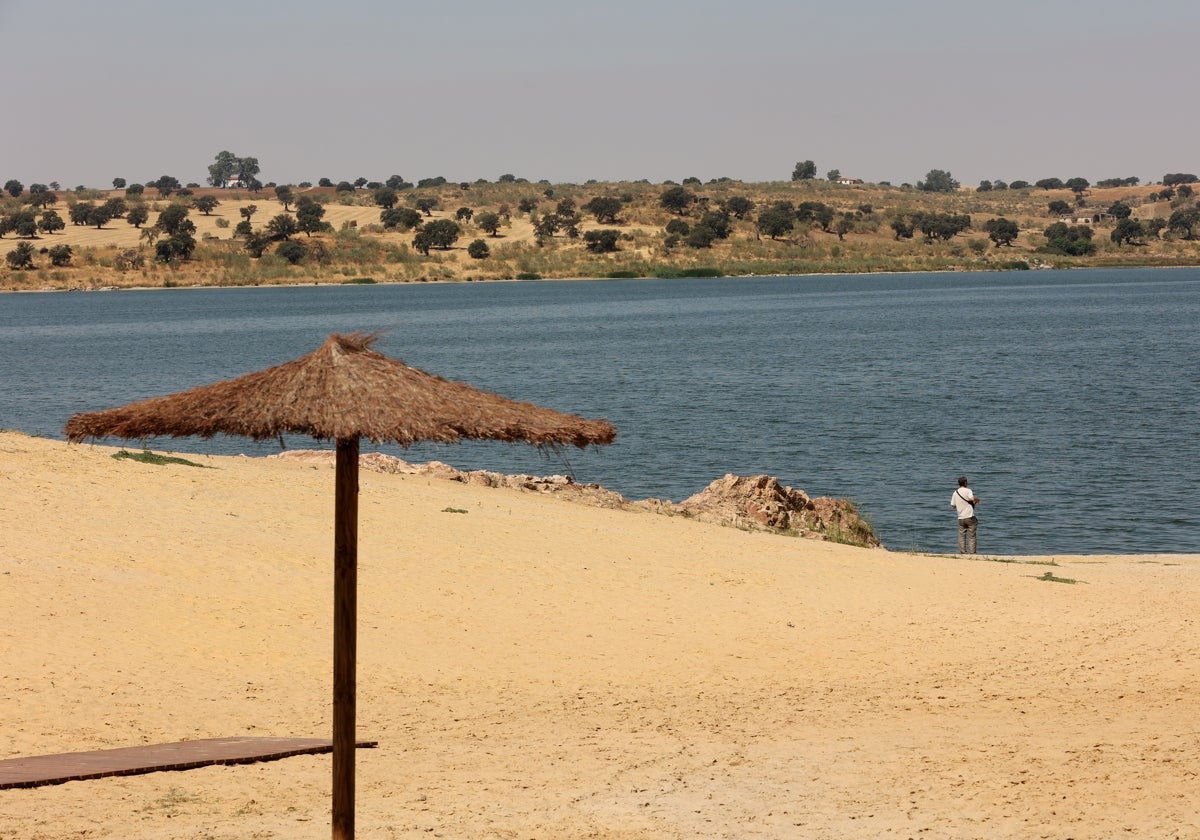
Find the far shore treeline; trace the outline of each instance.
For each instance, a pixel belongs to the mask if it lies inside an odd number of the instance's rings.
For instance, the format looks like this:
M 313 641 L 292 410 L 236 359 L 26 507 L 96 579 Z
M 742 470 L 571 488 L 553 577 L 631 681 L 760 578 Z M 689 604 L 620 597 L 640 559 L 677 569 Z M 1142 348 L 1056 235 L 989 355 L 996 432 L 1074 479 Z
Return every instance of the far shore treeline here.
M 990 180 L 964 187 L 946 170 L 934 169 L 914 184 L 870 183 L 833 169 L 820 178 L 813 160 L 797 162 L 788 180 L 752 184 L 724 177 L 707 180 L 552 183 L 503 174 L 493 181 L 454 182 L 444 177 L 332 180 L 286 184 L 261 181 L 259 160 L 222 151 L 213 159 L 205 185 L 165 175 L 139 182 L 115 176 L 109 189 L 7 180 L 0 195 L 0 289 L 11 290 L 576 278 L 619 278 L 1097 267 L 1101 266 L 1200 266 L 1200 205 L 1194 173 L 1168 173 L 1152 184 L 1135 177 Z

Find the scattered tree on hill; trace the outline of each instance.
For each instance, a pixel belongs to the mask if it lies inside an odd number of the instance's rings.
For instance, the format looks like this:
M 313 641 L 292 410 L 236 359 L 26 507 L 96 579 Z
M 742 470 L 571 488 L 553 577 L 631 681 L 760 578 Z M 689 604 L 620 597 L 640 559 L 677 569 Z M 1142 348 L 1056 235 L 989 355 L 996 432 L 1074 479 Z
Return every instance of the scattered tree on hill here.
M 1071 212 L 1071 206 L 1068 202 L 1061 200 L 1050 201 L 1048 205 L 1048 210 L 1050 214 L 1060 216 L 1068 214 Z
M 1119 246 L 1123 244 L 1136 245 L 1145 245 L 1145 230 L 1140 222 L 1128 217 L 1119 220 L 1110 235 L 1111 240 Z
M 88 216 L 88 224 L 100 229 L 106 224 L 114 218 L 113 210 L 107 203 L 92 208 Z
M 422 230 L 429 236 L 431 246 L 446 250 L 453 246 L 461 234 L 461 227 L 451 219 L 439 219 L 425 224 Z
M 490 256 L 490 248 L 484 240 L 480 239 L 474 239 L 467 247 L 467 252 L 469 256 L 477 260 L 484 259 Z
M 17 244 L 15 248 L 7 253 L 6 260 L 10 268 L 14 270 L 26 270 L 34 268 L 34 250 L 32 244 L 28 242 L 22 242 Z
M 1140 182 L 1140 178 L 1134 176 L 1125 178 L 1111 178 L 1098 181 L 1096 185 L 1099 188 L 1112 188 L 1126 186 L 1137 186 Z
M 229 151 L 221 151 L 216 155 L 214 163 L 208 166 L 209 175 L 207 179 L 208 183 L 215 187 L 225 187 L 234 176 L 237 170 L 238 157 Z
M 410 208 L 392 208 L 383 210 L 380 215 L 381 224 L 387 229 L 397 229 L 405 231 L 421 227 L 423 223 L 423 216 L 415 210 Z
M 163 235 L 167 238 L 156 243 L 156 260 L 171 263 L 189 260 L 196 247 L 194 235 L 196 229 L 194 223 L 188 218 L 189 208 L 182 204 L 172 204 L 160 213 L 152 231 L 143 231 L 143 237 L 148 234 L 151 239 Z
M 916 228 L 916 223 L 913 217 L 900 214 L 891 221 L 890 225 L 894 233 L 894 240 L 899 241 L 902 239 L 913 239 Z
M 976 189 L 977 192 L 988 192 L 993 190 L 993 182 L 989 180 L 982 180 Z
M 38 228 L 38 222 L 34 211 L 26 209 L 14 213 L 8 217 L 8 226 L 11 231 L 15 233 L 18 237 L 31 239 L 37 236 Z
M 677 186 L 668 189 L 660 195 L 660 205 L 664 208 L 683 215 L 697 199 L 696 195 L 691 191 L 681 186 Z
M 123 217 L 127 211 L 127 204 L 123 197 L 114 197 L 107 200 L 103 205 L 108 211 L 110 218 L 114 219 Z
M 131 207 L 127 212 L 125 218 L 128 223 L 138 229 L 148 221 L 149 213 L 147 206 L 143 203 L 138 203 Z
M 1073 256 L 1087 256 L 1095 253 L 1096 247 L 1092 240 L 1093 232 L 1092 228 L 1086 225 L 1069 226 L 1061 221 L 1049 226 L 1043 231 L 1047 241 L 1046 250 L 1050 252 Z
M 518 212 L 525 213 L 531 213 L 538 207 L 538 202 L 536 198 L 528 197 L 523 197 L 518 202 Z
M 477 214 L 474 218 L 475 224 L 482 230 L 494 237 L 498 235 L 498 231 L 501 225 L 501 218 L 497 213 L 487 211 Z
M 823 232 L 829 232 L 836 214 L 833 208 L 821 202 L 811 201 L 804 201 L 796 208 L 796 216 L 798 221 L 803 224 L 817 223 Z
M 1034 186 L 1044 190 L 1061 189 L 1065 187 L 1064 182 L 1058 178 L 1045 178 L 1035 182 Z
M 924 180 L 917 183 L 917 189 L 930 192 L 953 192 L 959 188 L 959 182 L 953 178 L 950 172 L 938 169 L 932 169 L 927 174 Z
M 398 190 L 407 189 L 413 186 L 410 182 L 405 181 L 400 175 L 391 175 L 385 182 L 385 186 L 391 189 Z
M 927 245 L 939 240 L 948 241 L 960 232 L 970 229 L 971 225 L 971 220 L 969 215 L 931 213 L 921 215 L 917 227 L 925 236 Z
M 688 246 L 699 249 L 711 247 L 715 241 L 727 238 L 732 233 L 732 220 L 728 214 L 720 211 L 707 211 L 691 229 L 684 240 Z
M 623 203 L 619 198 L 606 196 L 599 196 L 594 198 L 580 207 L 583 211 L 593 214 L 598 224 L 616 224 L 618 214 L 622 211 Z
M 66 224 L 56 211 L 52 210 L 45 210 L 38 221 L 37 226 L 40 231 L 47 234 L 51 234 L 65 229 Z
M 1019 226 L 1015 221 L 1002 217 L 987 220 L 984 225 L 984 230 L 988 233 L 989 237 L 997 247 L 1004 246 L 1011 246 L 1019 234 Z
M 125 187 L 125 193 L 127 197 L 140 196 L 144 194 L 144 185 L 139 183 L 135 183 Z
M 31 184 L 29 190 L 29 194 L 26 200 L 32 206 L 36 208 L 42 208 L 57 203 L 58 199 L 57 195 L 44 184 Z
M 810 180 L 815 178 L 817 173 L 817 168 L 815 163 L 811 160 L 804 160 L 806 161 L 797 162 L 791 176 L 792 181 Z
M 368 179 L 360 175 L 353 183 L 356 189 L 361 189 L 368 183 Z
M 455 214 L 456 220 L 469 222 L 472 219 L 474 212 L 471 208 L 464 206 L 458 208 Z
M 731 214 L 738 220 L 742 220 L 755 209 L 755 202 L 744 196 L 731 196 L 722 203 L 721 208 Z
M 1031 185 L 1028 181 L 1020 180 L 1014 180 L 1009 186 L 1010 189 L 1015 190 L 1020 190 L 1029 188 Z
M 1067 180 L 1064 184 L 1064 186 L 1079 195 L 1086 191 L 1090 187 L 1090 183 L 1087 179 L 1080 177 L 1075 177 Z
M 335 188 L 335 193 L 353 193 L 355 190 L 354 185 L 348 181 L 343 180 L 338 182 Z
M 1129 205 L 1122 201 L 1116 201 L 1108 208 L 1107 213 L 1118 219 L 1126 218 L 1130 217 L 1132 213 L 1132 209 Z
M 838 181 L 841 177 L 840 169 L 832 169 L 827 172 L 826 176 L 826 180 L 832 182 Z
M 431 178 L 420 179 L 417 184 L 417 188 L 434 188 L 442 186 L 447 183 L 447 179 L 442 176 L 436 176 Z
M 272 218 L 266 225 L 266 230 L 274 240 L 287 240 L 292 236 L 297 234 L 300 230 L 296 219 L 287 213 L 281 213 Z
M 14 198 L 18 197 L 22 194 L 24 187 L 20 181 L 14 179 L 10 179 L 4 184 L 4 189 L 8 194 Z
M 583 236 L 587 250 L 593 253 L 604 253 L 618 251 L 617 244 L 621 233 L 615 229 L 588 230 Z
M 172 204 L 163 210 L 156 221 L 155 228 L 167 236 L 174 236 L 182 233 L 189 234 L 195 234 L 195 224 L 188 218 L 190 210 L 183 204 Z
M 286 185 L 275 186 L 274 191 L 276 198 L 283 206 L 285 212 L 289 212 L 289 206 L 294 200 L 294 193 L 291 187 Z
M 178 234 L 157 242 L 155 249 L 156 260 L 167 263 L 174 263 L 180 261 L 186 261 L 190 258 L 196 247 L 195 239 L 189 234 Z
M 535 220 L 533 224 L 534 232 L 540 242 L 545 239 L 553 237 L 555 233 L 561 229 L 561 219 L 556 213 L 548 213 Z
M 399 200 L 397 190 L 390 186 L 384 186 L 374 190 L 372 195 L 375 204 L 386 209 L 390 209 L 394 208 Z
M 310 237 L 313 232 L 318 232 L 330 227 L 323 219 L 326 210 L 322 205 L 310 197 L 302 196 L 296 203 L 296 220 L 298 229 Z
M 413 203 L 414 207 L 428 217 L 432 215 L 432 210 L 437 208 L 439 203 L 437 199 L 433 197 L 419 197 Z
M 211 215 L 211 213 L 220 203 L 216 197 L 211 195 L 197 196 L 193 201 L 193 206 L 207 216 Z
M 56 267 L 61 267 L 69 265 L 73 254 L 71 246 L 64 244 L 60 244 L 52 247 L 47 252 L 52 265 Z
M 277 247 L 275 253 L 282 257 L 290 264 L 297 264 L 301 262 L 307 254 L 307 250 L 302 242 L 291 240 L 285 240 Z
M 114 189 L 124 189 L 126 186 L 126 179 L 119 177 L 117 177 L 112 180 L 112 184 Z
M 760 234 L 766 235 L 773 240 L 777 240 L 791 232 L 794 228 L 796 220 L 796 215 L 789 202 L 783 202 L 775 205 L 759 213 L 757 224 L 757 229 Z
M 272 238 L 263 231 L 251 231 L 246 234 L 244 244 L 245 249 L 255 258 L 260 258 L 265 252 L 272 242 Z
M 181 189 L 182 186 L 179 180 L 173 176 L 167 175 L 162 175 L 157 179 L 147 184 L 156 188 L 162 198 L 168 197 L 173 191 Z
M 1200 208 L 1194 207 L 1175 210 L 1167 221 L 1167 227 L 1173 233 L 1186 240 L 1192 240 L 1196 238 L 1197 229 L 1200 228 Z
M 1170 173 L 1163 176 L 1162 180 L 1162 184 L 1169 187 L 1181 184 L 1190 184 L 1195 183 L 1199 180 L 1195 174 L 1183 173 Z
M 846 234 L 852 232 L 855 227 L 855 221 L 852 213 L 844 213 L 838 218 L 833 230 L 837 234 L 839 241 L 843 241 Z
M 78 202 L 73 205 L 69 206 L 68 215 L 71 223 L 77 226 L 83 226 L 88 224 L 88 220 L 91 212 L 95 206 L 92 202 Z

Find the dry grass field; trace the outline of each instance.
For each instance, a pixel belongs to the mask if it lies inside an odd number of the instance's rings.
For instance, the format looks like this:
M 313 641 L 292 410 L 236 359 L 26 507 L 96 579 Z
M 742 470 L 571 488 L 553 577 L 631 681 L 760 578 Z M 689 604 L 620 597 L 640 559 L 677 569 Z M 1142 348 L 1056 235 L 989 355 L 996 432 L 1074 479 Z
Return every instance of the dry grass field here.
M 669 276 L 698 271 L 727 275 L 833 273 L 1132 265 L 1194 265 L 1200 263 L 1200 242 L 1162 236 L 1133 247 L 1111 242 L 1112 219 L 1095 224 L 1095 255 L 1071 257 L 1046 252 L 1043 230 L 1060 218 L 1047 212 L 1050 201 L 1076 202 L 1072 191 L 1032 189 L 978 192 L 969 188 L 942 194 L 877 184 L 844 185 L 820 181 L 760 183 L 717 181 L 686 186 L 700 200 L 680 216 L 660 206 L 660 196 L 670 186 L 636 182 L 549 185 L 542 183 L 482 183 L 400 191 L 400 206 L 412 206 L 419 197 L 438 202 L 426 220 L 455 219 L 460 208 L 500 214 L 505 221 L 494 237 L 467 220 L 455 245 L 422 255 L 413 246 L 413 231 L 384 230 L 370 190 L 338 195 L 328 188 L 295 189 L 323 204 L 329 231 L 295 239 L 309 247 L 307 256 L 294 266 L 270 248 L 261 259 L 252 258 L 234 232 L 244 208 L 254 204 L 253 227 L 259 230 L 285 209 L 269 188 L 255 195 L 243 190 L 198 189 L 192 197 L 145 195 L 150 218 L 139 230 L 120 217 L 97 227 L 67 224 L 67 229 L 30 240 L 37 253 L 33 270 L 15 270 L 0 262 L 0 288 L 16 290 L 192 285 L 245 285 L 356 281 L 393 282 L 625 276 Z M 580 234 L 605 226 L 620 231 L 617 252 L 592 254 L 581 239 L 560 234 L 539 240 L 533 224 L 567 198 L 580 208 L 596 196 L 622 199 L 617 224 L 600 225 L 591 214 L 580 211 Z M 173 265 L 155 262 L 154 246 L 143 233 L 171 203 L 190 203 L 198 195 L 214 195 L 220 202 L 210 215 L 191 209 L 198 246 L 191 260 Z M 819 202 L 854 218 L 842 235 L 803 223 L 776 240 L 759 233 L 756 215 L 778 201 Z M 1119 200 L 1132 206 L 1134 219 L 1166 219 L 1174 209 L 1196 199 L 1152 200 L 1162 187 L 1145 185 L 1089 190 L 1078 216 L 1099 214 Z M 716 210 L 736 196 L 753 200 L 755 210 L 731 221 L 731 235 L 705 249 L 670 239 L 664 227 L 674 218 L 694 226 L 706 210 Z M 900 214 L 969 214 L 972 227 L 946 241 L 927 243 L 920 233 L 911 239 L 896 239 L 890 222 Z M 1021 232 L 1011 247 L 998 247 L 989 240 L 983 224 L 1001 215 L 1016 222 Z M 46 250 L 57 245 L 69 245 L 74 253 L 68 266 L 52 266 Z M 65 220 L 79 196 L 61 191 L 53 208 Z M 477 238 L 487 243 L 491 253 L 484 259 L 471 258 L 466 247 Z M 96 203 L 125 195 L 123 190 L 91 191 L 87 197 Z M 11 231 L 0 243 L 0 252 L 8 252 L 19 242 Z M 140 265 L 122 264 L 121 255 L 132 251 L 141 258 Z M 519 210 L 522 201 L 537 201 L 532 213 Z M 7 199 L 0 212 L 15 211 L 18 202 Z

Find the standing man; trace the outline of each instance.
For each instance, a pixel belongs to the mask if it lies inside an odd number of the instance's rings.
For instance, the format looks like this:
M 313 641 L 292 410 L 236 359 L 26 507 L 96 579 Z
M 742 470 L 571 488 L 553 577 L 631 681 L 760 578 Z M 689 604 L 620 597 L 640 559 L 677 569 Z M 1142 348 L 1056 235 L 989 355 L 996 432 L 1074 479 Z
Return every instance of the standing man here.
M 978 521 L 974 511 L 975 507 L 980 501 L 969 488 L 967 477 L 961 475 L 958 479 L 958 487 L 952 495 L 951 504 L 956 509 L 958 528 L 958 545 L 960 554 L 976 554 L 976 536 Z

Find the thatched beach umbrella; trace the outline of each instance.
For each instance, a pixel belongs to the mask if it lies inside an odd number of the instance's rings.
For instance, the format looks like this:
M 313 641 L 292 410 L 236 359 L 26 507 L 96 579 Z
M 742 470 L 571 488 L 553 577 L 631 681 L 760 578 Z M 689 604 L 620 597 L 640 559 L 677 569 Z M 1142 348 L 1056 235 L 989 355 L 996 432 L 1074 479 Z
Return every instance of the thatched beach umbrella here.
M 72 415 L 65 429 L 70 442 L 109 436 L 135 440 L 158 435 L 211 437 L 219 433 L 265 440 L 287 434 L 302 434 L 336 442 L 335 502 L 333 836 L 336 840 L 354 837 L 354 787 L 358 464 L 360 438 L 406 446 L 422 441 L 453 443 L 467 438 L 527 443 L 550 448 L 611 443 L 617 432 L 607 421 L 589 420 L 501 397 L 415 369 L 370 349 L 378 334 L 357 334 L 331 336 L 314 352 L 290 362 L 230 380 L 103 411 Z

